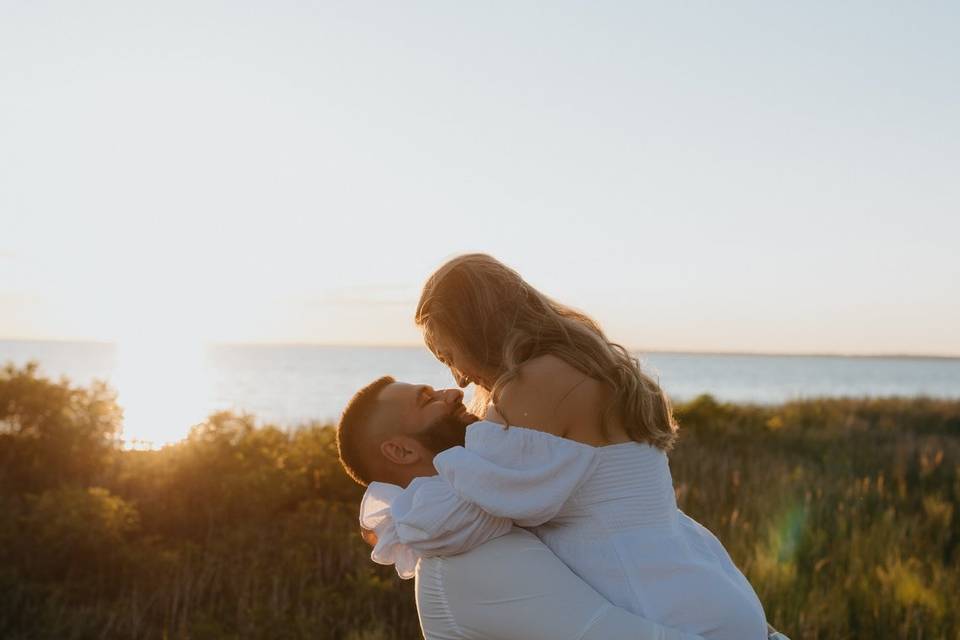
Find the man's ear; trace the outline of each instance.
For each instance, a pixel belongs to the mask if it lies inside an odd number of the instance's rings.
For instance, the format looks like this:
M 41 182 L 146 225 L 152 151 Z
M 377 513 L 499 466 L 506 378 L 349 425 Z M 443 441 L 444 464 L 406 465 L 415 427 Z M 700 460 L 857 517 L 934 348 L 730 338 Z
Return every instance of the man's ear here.
M 403 436 L 394 436 L 383 441 L 380 445 L 380 452 L 387 460 L 395 464 L 402 465 L 412 464 L 418 462 L 421 458 L 421 454 L 418 448 L 414 446 L 416 441 L 410 438 Z

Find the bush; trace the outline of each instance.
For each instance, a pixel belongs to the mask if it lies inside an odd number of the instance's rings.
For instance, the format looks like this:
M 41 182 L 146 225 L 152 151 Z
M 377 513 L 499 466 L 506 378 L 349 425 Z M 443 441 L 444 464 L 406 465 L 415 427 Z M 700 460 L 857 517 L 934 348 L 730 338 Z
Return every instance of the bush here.
M 20 369 L 8 364 L 0 372 L 0 491 L 16 493 L 33 492 L 65 485 L 87 486 L 95 483 L 108 466 L 122 422 L 122 411 L 116 403 L 116 394 L 102 383 L 94 383 L 88 388 L 73 387 L 65 380 L 54 382 L 37 375 L 37 364 L 31 363 Z

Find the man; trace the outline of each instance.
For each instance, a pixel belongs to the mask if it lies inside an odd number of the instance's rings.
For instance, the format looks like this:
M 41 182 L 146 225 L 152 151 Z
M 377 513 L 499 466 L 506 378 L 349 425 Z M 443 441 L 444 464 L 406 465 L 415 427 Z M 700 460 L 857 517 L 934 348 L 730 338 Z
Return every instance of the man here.
M 696 640 L 700 637 L 667 628 L 613 606 L 568 569 L 535 535 L 515 527 L 504 534 L 457 556 L 424 558 L 416 566 L 417 609 L 426 640 L 593 640 Z M 450 447 L 464 444 L 466 427 L 478 419 L 465 410 L 460 389 L 435 390 L 429 386 L 401 383 L 386 375 L 359 391 L 344 410 L 338 429 L 337 438 L 340 460 L 346 472 L 362 486 L 375 481 L 406 487 L 414 478 L 436 475 L 432 457 Z M 368 530 L 364 538 L 375 543 Z

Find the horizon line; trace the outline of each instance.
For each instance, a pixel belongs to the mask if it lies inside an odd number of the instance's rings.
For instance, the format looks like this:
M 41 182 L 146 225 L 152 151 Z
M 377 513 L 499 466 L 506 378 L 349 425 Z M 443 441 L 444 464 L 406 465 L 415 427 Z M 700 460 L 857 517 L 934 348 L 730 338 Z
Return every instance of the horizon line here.
M 632 353 L 641 354 L 770 357 L 821 357 L 909 359 L 942 359 L 947 360 L 960 359 L 960 354 L 931 354 L 927 353 L 877 352 L 864 353 L 815 351 L 805 352 L 733 350 L 701 350 L 677 348 L 657 348 L 643 349 L 632 346 L 627 349 Z M 373 349 L 425 349 L 424 345 L 416 343 L 340 343 L 297 341 L 204 341 L 204 346 L 274 347 L 368 348 Z M 0 337 L 0 342 L 53 343 L 114 345 L 120 342 L 116 340 L 77 339 L 69 338 L 36 338 Z

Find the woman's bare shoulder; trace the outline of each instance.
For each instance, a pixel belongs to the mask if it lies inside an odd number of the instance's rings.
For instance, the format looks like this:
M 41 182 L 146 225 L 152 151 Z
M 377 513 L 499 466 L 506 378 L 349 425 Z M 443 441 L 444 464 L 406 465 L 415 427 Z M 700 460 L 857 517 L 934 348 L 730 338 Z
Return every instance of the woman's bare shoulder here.
M 557 410 L 566 397 L 588 377 L 558 356 L 547 354 L 529 360 L 522 365 L 516 377 L 511 380 L 501 389 L 494 410 L 489 413 L 487 418 L 498 422 L 540 430 L 563 436 L 569 427 L 567 417 Z
M 579 370 L 562 358 L 552 353 L 548 353 L 530 359 L 522 364 L 519 370 L 520 378 L 524 377 L 536 379 L 541 379 L 545 381 L 551 380 L 555 380 L 558 376 L 566 378 L 573 377 L 581 377 L 584 375 Z

